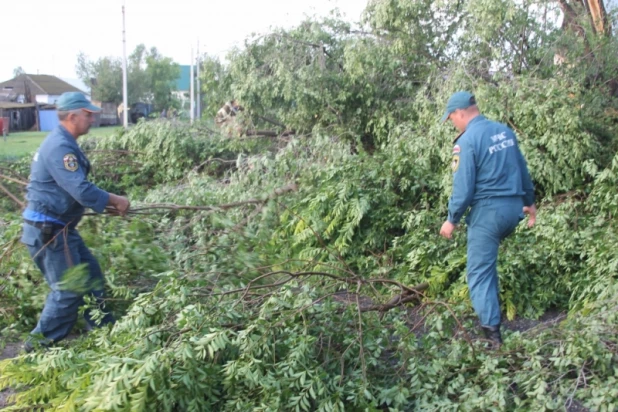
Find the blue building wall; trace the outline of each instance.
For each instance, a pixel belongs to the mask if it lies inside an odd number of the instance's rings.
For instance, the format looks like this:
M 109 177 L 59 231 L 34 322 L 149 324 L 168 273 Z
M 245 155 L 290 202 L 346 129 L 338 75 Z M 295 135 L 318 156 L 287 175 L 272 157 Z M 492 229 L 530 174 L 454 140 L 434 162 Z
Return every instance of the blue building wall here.
M 176 80 L 175 89 L 177 91 L 190 91 L 190 75 L 191 65 L 180 65 L 180 77 Z M 196 68 L 194 65 L 194 77 L 196 74 Z
M 58 115 L 56 110 L 39 110 L 39 122 L 41 131 L 50 131 L 54 129 L 59 123 Z

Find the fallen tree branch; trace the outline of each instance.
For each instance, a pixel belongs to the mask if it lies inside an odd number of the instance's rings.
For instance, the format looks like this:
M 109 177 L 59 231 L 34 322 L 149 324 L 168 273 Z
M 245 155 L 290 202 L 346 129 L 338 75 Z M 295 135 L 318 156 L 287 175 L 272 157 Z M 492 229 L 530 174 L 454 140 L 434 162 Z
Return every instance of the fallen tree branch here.
M 123 150 L 103 149 L 94 149 L 92 150 L 87 150 L 84 152 L 91 153 L 108 153 L 129 154 L 137 154 L 144 155 L 145 153 L 143 152 L 127 150 Z
M 24 181 L 6 176 L 2 174 L 0 174 L 0 178 L 2 178 L 9 181 L 25 186 L 29 185 L 28 184 L 28 182 L 24 182 Z
M 4 185 L 0 184 L 0 190 L 1 190 L 7 194 L 7 196 L 17 203 L 20 207 L 22 210 L 25 206 L 24 203 L 21 201 L 7 189 Z
M 252 199 L 213 206 L 188 206 L 169 204 L 151 204 L 147 206 L 132 209 L 129 211 L 142 211 L 156 209 L 179 210 L 225 210 L 245 205 L 254 204 L 262 204 L 273 198 L 288 192 L 296 191 L 298 189 L 296 184 L 289 184 L 289 185 L 276 189 L 269 195 L 264 198 L 256 198 Z
M 362 285 L 362 281 L 357 282 L 356 297 L 357 308 L 358 320 L 358 332 L 359 354 L 361 362 L 361 367 L 363 379 L 363 384 L 367 385 L 367 369 L 365 357 L 364 352 L 364 344 L 362 315 L 363 311 L 361 310 L 360 297 L 360 292 Z
M 217 158 L 210 158 L 200 164 L 196 166 L 192 169 L 192 172 L 196 172 L 202 167 L 213 161 L 217 161 L 224 164 L 228 164 L 226 163 L 232 164 L 237 162 L 237 159 L 233 159 L 229 160 Z
M 405 290 L 401 293 L 392 297 L 387 303 L 383 304 L 374 305 L 367 307 L 363 308 L 363 312 L 377 311 L 382 312 L 386 312 L 394 308 L 413 301 L 418 300 L 421 295 L 422 297 L 422 292 L 429 288 L 429 284 L 425 282 L 410 288 L 405 287 Z
M 260 205 L 276 197 L 289 192 L 297 191 L 298 189 L 297 184 L 290 184 L 276 189 L 270 194 L 263 198 L 257 198 L 213 206 L 190 206 L 170 204 L 151 204 L 140 207 L 131 208 L 126 214 L 129 215 L 156 214 L 156 210 L 166 211 L 164 210 L 175 211 L 183 210 L 200 211 L 208 211 L 225 210 L 251 204 Z M 103 214 L 118 215 L 118 213 L 108 206 Z M 95 213 L 84 213 L 89 216 L 98 215 Z
M 255 115 L 259 118 L 265 121 L 274 125 L 279 126 L 285 129 L 287 128 L 285 125 L 273 119 L 260 115 Z
M 364 313 L 374 311 L 385 312 L 413 301 L 418 300 L 423 296 L 422 292 L 429 288 L 429 284 L 425 282 L 413 287 L 409 287 L 395 281 L 386 279 L 362 279 L 355 277 L 343 277 L 325 272 L 318 272 L 312 271 L 302 272 L 277 271 L 264 274 L 251 280 L 246 287 L 218 293 L 209 293 L 204 296 L 220 296 L 236 294 L 242 294 L 241 300 L 247 296 L 251 290 L 270 289 L 282 286 L 297 278 L 313 276 L 323 276 L 344 283 L 350 284 L 365 285 L 375 283 L 394 284 L 401 288 L 403 292 L 392 297 L 387 303 L 367 306 L 360 306 L 359 311 Z M 286 278 L 270 284 L 258 285 L 253 284 L 261 280 L 274 275 L 286 275 Z M 358 296 L 356 300 L 358 303 Z
M 246 136 L 252 136 L 261 137 L 259 136 L 268 137 L 285 137 L 296 134 L 294 130 L 287 130 L 281 133 L 275 132 L 277 131 L 265 130 L 248 130 L 243 134 Z

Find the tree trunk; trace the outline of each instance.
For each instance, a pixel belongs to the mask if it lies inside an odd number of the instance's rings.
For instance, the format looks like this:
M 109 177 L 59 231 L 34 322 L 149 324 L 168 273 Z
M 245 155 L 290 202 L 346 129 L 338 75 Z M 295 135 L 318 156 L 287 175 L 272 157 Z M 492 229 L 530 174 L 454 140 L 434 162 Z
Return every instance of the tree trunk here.
M 611 36 L 611 28 L 603 0 L 557 0 L 564 16 L 561 28 L 563 31 L 572 33 L 583 39 L 587 59 L 594 60 L 594 56 L 590 46 L 585 29 L 582 23 L 585 18 L 584 13 L 590 20 L 593 33 L 600 36 Z M 564 52 L 560 51 L 554 55 L 554 63 L 558 65 L 568 63 Z
M 580 13 L 586 13 L 591 22 L 594 33 L 600 35 L 607 36 L 611 36 L 611 27 L 603 0 L 557 0 L 564 15 L 562 29 L 571 31 L 579 36 L 585 37 L 585 33 L 584 29 L 580 24 Z
M 587 11 L 591 19 L 592 26 L 597 34 L 607 36 L 611 36 L 611 27 L 604 4 L 603 0 L 581 0 L 585 5 Z
M 582 23 L 586 17 L 590 19 L 593 36 L 608 37 L 612 36 L 612 29 L 603 0 L 557 0 L 558 3 L 564 15 L 562 26 L 563 31 L 572 33 L 579 37 L 581 37 L 584 43 L 585 53 L 584 59 L 589 62 L 595 60 L 595 54 L 590 45 L 585 28 Z M 610 95 L 614 96 L 618 95 L 618 79 L 608 79 L 607 84 L 608 90 Z M 568 63 L 565 52 L 559 50 L 554 57 L 554 64 L 559 65 Z

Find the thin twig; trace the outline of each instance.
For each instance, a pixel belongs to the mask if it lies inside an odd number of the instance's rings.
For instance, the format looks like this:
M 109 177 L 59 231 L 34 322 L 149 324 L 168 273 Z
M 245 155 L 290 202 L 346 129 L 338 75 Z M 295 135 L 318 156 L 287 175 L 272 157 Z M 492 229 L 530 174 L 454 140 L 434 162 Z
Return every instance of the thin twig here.
M 121 150 L 103 149 L 105 150 L 100 149 L 98 150 L 87 150 L 84 152 L 91 153 L 109 153 L 130 154 L 138 154 L 143 155 L 146 153 L 142 152 L 126 150 Z
M 28 182 L 23 181 L 18 179 L 12 178 L 11 177 L 0 174 L 0 178 L 6 179 L 7 180 L 21 185 L 26 186 L 28 185 Z
M 367 371 L 366 362 L 364 354 L 363 332 L 362 321 L 362 314 L 361 307 L 359 299 L 360 291 L 362 285 L 360 281 L 357 284 L 356 296 L 358 319 L 358 329 L 359 351 L 359 355 L 361 360 L 363 380 L 363 384 L 366 385 L 367 383 Z
M 198 170 L 202 167 L 213 161 L 217 161 L 221 163 L 228 163 L 232 164 L 237 162 L 237 160 L 235 159 L 229 160 L 218 158 L 210 158 L 200 164 L 196 166 L 192 169 L 192 172 L 196 172 Z
M 298 191 L 298 188 L 296 184 L 288 184 L 290 185 L 275 189 L 271 194 L 264 198 L 257 198 L 214 206 L 190 206 L 170 204 L 151 204 L 147 206 L 133 208 L 129 210 L 129 214 L 131 213 L 147 211 L 159 209 L 172 210 L 225 210 L 241 206 L 252 204 L 262 204 L 273 198 L 288 192 Z
M 23 202 L 21 201 L 7 189 L 4 185 L 0 184 L 0 190 L 1 190 L 7 194 L 7 196 L 8 196 L 19 205 L 22 210 L 25 206 Z

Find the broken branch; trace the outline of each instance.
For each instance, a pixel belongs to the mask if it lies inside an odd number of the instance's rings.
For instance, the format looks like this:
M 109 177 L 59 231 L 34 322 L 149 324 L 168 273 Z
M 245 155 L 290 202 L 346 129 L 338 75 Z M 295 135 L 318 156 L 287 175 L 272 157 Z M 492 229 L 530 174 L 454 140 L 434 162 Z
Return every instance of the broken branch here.
M 9 197 L 19 205 L 22 210 L 25 206 L 23 202 L 21 201 L 7 189 L 4 185 L 0 184 L 0 190 L 1 190 L 6 193 L 8 197 Z

